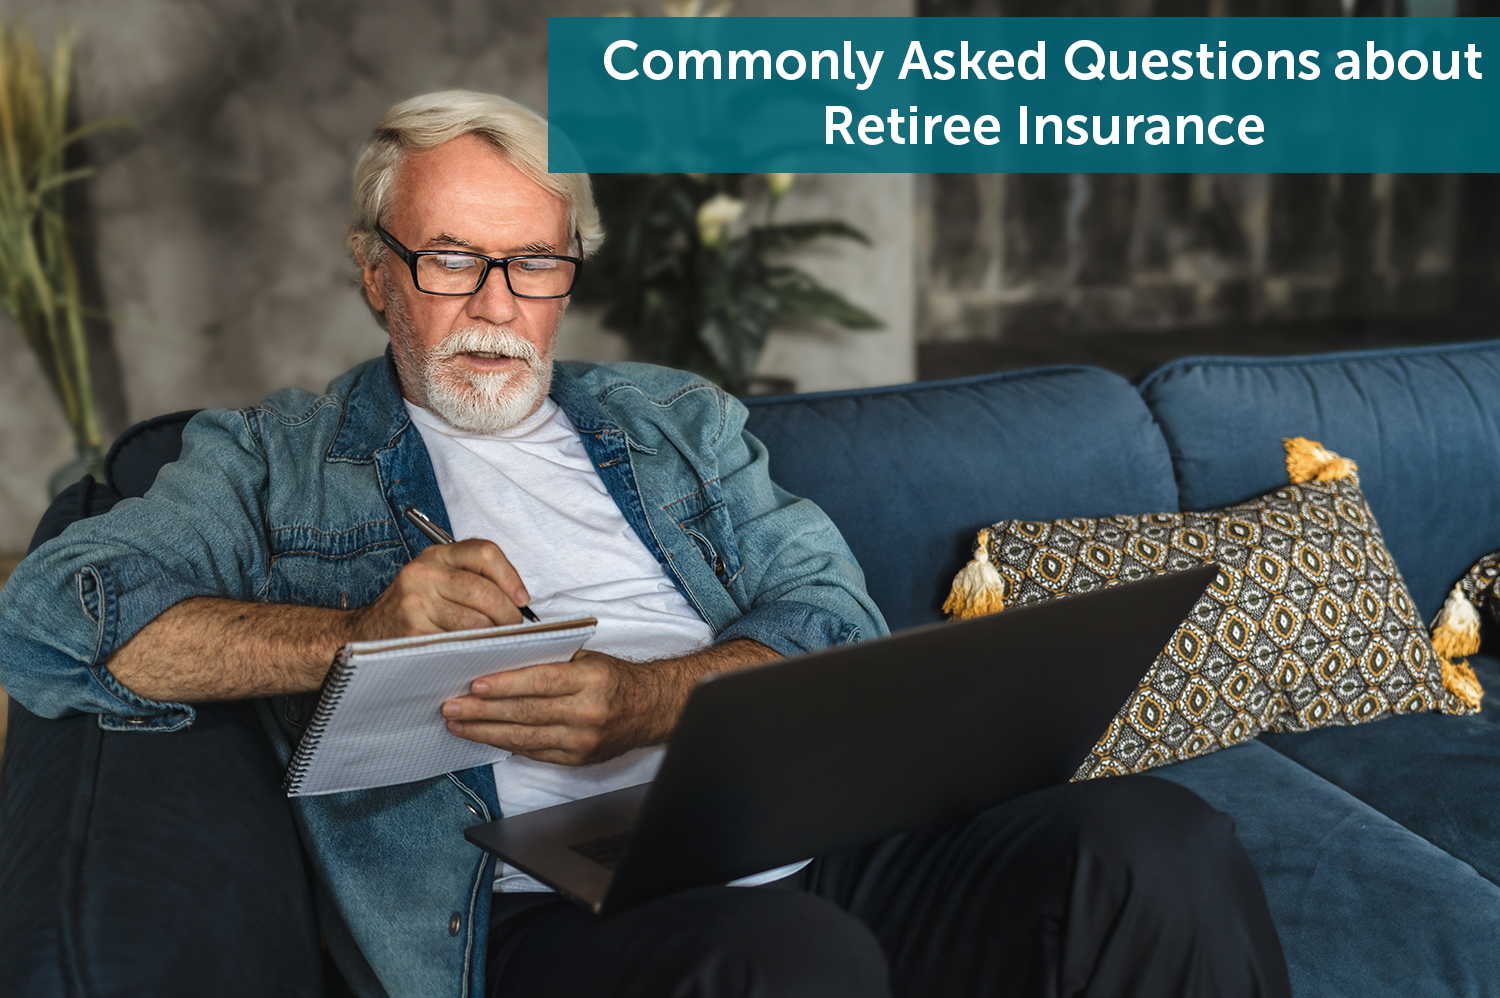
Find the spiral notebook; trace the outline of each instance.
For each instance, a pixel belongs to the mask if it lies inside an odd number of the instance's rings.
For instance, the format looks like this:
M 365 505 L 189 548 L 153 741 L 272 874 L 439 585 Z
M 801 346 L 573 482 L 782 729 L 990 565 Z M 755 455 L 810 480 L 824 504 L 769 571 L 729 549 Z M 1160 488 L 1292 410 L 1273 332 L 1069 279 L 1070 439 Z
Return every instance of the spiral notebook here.
M 458 737 L 448 732 L 440 711 L 444 701 L 467 693 L 470 682 L 483 675 L 533 665 L 570 660 L 595 631 L 594 617 L 544 623 L 515 625 L 433 635 L 351 643 L 341 649 L 325 681 L 316 710 L 291 759 L 285 779 L 287 796 L 307 796 L 400 784 L 499 761 L 509 756 L 508 751 Z

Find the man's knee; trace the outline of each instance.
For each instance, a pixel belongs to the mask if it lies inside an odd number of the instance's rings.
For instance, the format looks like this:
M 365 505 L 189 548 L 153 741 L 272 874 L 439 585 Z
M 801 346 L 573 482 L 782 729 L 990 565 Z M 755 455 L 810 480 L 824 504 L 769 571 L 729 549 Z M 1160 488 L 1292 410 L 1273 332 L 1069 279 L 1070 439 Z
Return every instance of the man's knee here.
M 1071 966 L 1075 980 L 1094 975 L 1124 995 L 1124 980 L 1159 983 L 1137 993 L 1167 993 L 1169 980 L 1179 993 L 1287 995 L 1289 988 L 1282 951 L 1258 876 L 1235 834 L 1232 820 L 1178 784 L 1153 776 L 1106 779 L 1080 797 L 1077 812 L 1076 864 L 1071 892 L 1082 935 L 1096 954 Z
M 1233 821 L 1178 784 L 1153 776 L 1115 777 L 1076 785 L 1077 791 L 1068 811 L 1079 853 L 1129 878 L 1136 886 L 1167 893 L 1201 893 L 1221 904 L 1225 899 L 1224 886 L 1245 886 L 1246 875 L 1258 894 L 1259 886 L 1234 829 Z

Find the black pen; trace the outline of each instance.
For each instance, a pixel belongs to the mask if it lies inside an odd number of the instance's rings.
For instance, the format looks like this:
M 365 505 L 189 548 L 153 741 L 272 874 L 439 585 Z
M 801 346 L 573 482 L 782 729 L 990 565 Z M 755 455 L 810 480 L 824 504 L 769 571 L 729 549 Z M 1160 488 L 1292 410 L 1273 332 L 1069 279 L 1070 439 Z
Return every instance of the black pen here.
M 455 543 L 455 539 L 419 510 L 413 506 L 407 506 L 404 510 L 405 517 L 434 543 L 443 544 Z M 534 623 L 540 623 L 539 619 L 528 606 L 519 606 L 519 611 L 528 620 Z

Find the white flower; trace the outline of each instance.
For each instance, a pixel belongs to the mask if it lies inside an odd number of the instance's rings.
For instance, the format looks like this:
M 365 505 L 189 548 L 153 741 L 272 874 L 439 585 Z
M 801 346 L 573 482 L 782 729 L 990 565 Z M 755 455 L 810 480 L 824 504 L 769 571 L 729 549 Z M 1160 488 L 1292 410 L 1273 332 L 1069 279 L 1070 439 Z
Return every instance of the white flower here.
M 797 175 L 793 173 L 765 173 L 765 178 L 768 189 L 773 198 L 781 198 L 791 189 Z
M 744 202 L 720 192 L 703 203 L 698 210 L 696 218 L 700 238 L 705 245 L 716 245 L 724 241 L 727 228 L 740 217 L 744 209 Z

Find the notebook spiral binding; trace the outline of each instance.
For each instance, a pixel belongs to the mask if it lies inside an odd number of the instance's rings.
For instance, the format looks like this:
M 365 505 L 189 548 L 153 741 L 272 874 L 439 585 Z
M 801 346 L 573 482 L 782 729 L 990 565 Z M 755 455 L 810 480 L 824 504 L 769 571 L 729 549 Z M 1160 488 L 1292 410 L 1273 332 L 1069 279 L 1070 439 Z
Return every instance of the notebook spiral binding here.
M 320 693 L 318 705 L 291 758 L 283 783 L 287 796 L 294 796 L 300 791 L 308 769 L 321 744 L 324 732 L 355 672 L 352 659 L 346 648 L 341 648 Z

